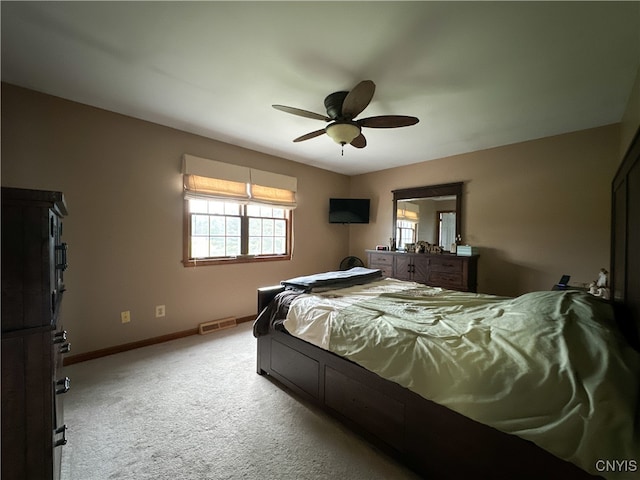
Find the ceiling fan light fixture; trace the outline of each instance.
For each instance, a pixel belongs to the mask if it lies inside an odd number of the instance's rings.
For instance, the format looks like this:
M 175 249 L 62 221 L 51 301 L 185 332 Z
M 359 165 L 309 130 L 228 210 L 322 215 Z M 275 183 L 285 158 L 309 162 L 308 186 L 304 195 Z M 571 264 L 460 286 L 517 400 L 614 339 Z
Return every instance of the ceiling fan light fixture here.
M 360 127 L 353 123 L 348 123 L 334 122 L 326 127 L 326 134 L 330 137 L 337 143 L 343 146 L 352 142 L 360 133 Z

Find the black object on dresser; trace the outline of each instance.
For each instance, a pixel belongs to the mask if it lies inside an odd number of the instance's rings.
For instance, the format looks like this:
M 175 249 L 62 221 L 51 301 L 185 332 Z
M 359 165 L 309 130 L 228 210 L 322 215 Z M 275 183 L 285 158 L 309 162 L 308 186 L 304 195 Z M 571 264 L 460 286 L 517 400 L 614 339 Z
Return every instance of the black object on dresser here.
M 70 350 L 66 331 L 62 330 L 60 310 L 64 289 L 64 272 L 67 266 L 67 246 L 61 242 L 62 219 L 67 213 L 63 194 L 56 192 L 2 187 L 2 241 L 1 313 L 2 337 L 1 344 L 2 412 L 1 479 L 6 480 L 44 480 L 60 478 L 61 446 L 66 443 L 66 426 L 63 422 L 62 396 L 69 390 L 70 380 L 62 375 L 62 355 Z

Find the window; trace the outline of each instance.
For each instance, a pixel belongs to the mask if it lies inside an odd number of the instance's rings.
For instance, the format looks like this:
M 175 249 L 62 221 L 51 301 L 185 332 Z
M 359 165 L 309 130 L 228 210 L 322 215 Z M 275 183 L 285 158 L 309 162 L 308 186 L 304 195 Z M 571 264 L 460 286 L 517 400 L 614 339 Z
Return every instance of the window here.
M 417 204 L 405 201 L 402 201 L 398 206 L 396 219 L 396 240 L 398 248 L 404 248 L 404 245 L 408 243 L 415 243 L 417 239 L 417 229 L 420 218 L 419 217 L 420 209 Z
M 218 200 L 186 199 L 189 230 L 189 249 L 188 258 L 197 262 L 200 259 L 220 259 L 234 258 L 245 255 L 257 256 L 287 255 L 290 212 L 284 208 L 228 202 Z
M 292 233 L 292 211 L 295 207 L 295 178 L 185 155 L 183 164 L 185 196 L 185 213 L 184 266 L 275 260 L 287 260 L 291 258 Z
M 248 227 L 248 254 L 253 255 L 286 254 L 287 250 L 288 211 L 282 208 L 276 208 L 252 205 L 247 205 Z
M 415 243 L 416 235 L 416 223 L 411 221 L 403 220 L 397 220 L 396 235 L 396 239 L 398 247 L 403 248 L 406 243 Z

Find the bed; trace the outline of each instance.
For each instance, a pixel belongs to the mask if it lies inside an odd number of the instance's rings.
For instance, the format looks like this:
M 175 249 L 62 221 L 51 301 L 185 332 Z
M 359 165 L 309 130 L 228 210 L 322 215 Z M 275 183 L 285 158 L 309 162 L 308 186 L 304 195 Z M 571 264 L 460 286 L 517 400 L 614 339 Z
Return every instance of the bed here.
M 362 269 L 360 276 L 342 272 L 290 279 L 292 283 L 258 289 L 258 317 L 253 329 L 257 340 L 257 372 L 273 379 L 328 412 L 427 478 L 637 478 L 640 474 L 640 416 L 638 408 L 640 360 L 638 334 L 640 327 L 640 255 L 630 245 L 640 245 L 640 142 L 637 135 L 612 184 L 612 302 L 607 302 L 580 291 L 533 292 L 514 299 L 449 291 L 380 277 L 376 270 Z M 366 340 L 373 338 L 386 355 L 370 348 Z

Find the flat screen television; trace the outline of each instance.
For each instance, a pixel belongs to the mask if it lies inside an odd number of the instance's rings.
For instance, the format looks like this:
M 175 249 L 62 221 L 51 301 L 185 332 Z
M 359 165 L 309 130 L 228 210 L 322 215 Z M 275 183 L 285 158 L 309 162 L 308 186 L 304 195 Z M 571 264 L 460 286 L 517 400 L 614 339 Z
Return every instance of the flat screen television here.
M 329 223 L 356 224 L 363 224 L 369 223 L 370 199 L 357 199 L 335 198 L 330 198 L 329 203 Z

